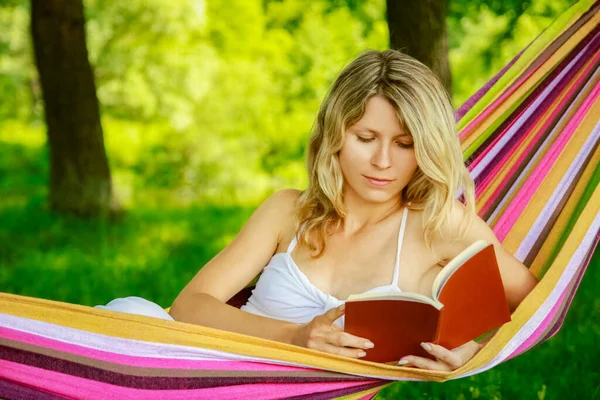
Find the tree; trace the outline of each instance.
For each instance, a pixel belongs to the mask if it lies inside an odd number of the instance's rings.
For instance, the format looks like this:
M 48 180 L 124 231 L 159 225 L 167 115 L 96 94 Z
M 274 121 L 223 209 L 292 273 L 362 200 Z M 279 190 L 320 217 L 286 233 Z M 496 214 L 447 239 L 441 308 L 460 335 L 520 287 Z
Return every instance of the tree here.
M 450 95 L 452 94 L 452 82 L 448 56 L 448 41 L 446 23 L 446 17 L 448 13 L 448 0 L 387 0 L 387 17 L 390 41 L 390 47 L 401 51 L 417 59 L 432 69 L 439 77 Z
M 85 39 L 83 7 L 82 0 L 31 0 L 31 29 L 36 64 L 39 74 L 44 100 L 50 158 L 50 179 L 49 202 L 51 209 L 58 212 L 90 216 L 118 210 L 118 206 L 113 197 L 111 175 L 105 150 L 94 77 L 89 61 Z

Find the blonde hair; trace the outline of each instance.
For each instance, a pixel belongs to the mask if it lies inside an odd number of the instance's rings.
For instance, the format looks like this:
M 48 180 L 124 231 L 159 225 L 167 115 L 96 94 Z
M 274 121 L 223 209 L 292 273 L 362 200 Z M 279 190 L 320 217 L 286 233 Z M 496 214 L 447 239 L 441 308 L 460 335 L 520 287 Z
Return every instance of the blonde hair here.
M 411 202 L 411 208 L 423 210 L 424 241 L 431 252 L 434 237 L 444 237 L 441 231 L 444 221 L 448 220 L 458 192 L 462 191 L 469 216 L 461 222 L 458 239 L 463 237 L 475 213 L 474 184 L 464 163 L 457 132 L 452 105 L 446 90 L 430 69 L 412 57 L 395 50 L 376 51 L 371 50 L 363 53 L 346 67 L 335 81 L 319 109 L 307 150 L 308 187 L 298 198 L 297 205 L 296 226 L 305 226 L 298 238 L 299 245 L 306 246 L 320 258 L 327 246 L 327 236 L 338 229 L 347 212 L 342 198 L 343 178 L 338 157 L 345 138 L 345 130 L 363 117 L 368 99 L 377 95 L 384 97 L 396 110 L 401 128 L 409 133 L 413 139 L 418 169 L 402 191 L 404 202 Z M 457 239 L 454 232 L 450 237 Z

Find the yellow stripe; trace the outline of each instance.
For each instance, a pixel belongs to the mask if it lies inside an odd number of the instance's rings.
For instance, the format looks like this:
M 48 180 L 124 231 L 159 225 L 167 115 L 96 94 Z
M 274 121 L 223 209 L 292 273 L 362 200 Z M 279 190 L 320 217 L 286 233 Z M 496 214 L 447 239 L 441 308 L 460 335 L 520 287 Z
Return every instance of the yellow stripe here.
M 488 105 L 493 103 L 503 92 L 522 76 L 523 72 L 527 70 L 555 40 L 563 34 L 568 29 L 575 24 L 580 17 L 591 8 L 593 1 L 585 1 L 581 0 L 563 13 L 527 48 L 518 60 L 510 68 L 500 80 L 494 84 L 487 93 L 494 93 L 494 96 L 488 99 L 484 98 Z M 459 127 L 464 127 L 474 119 L 477 115 L 470 116 L 468 112 L 465 117 L 469 117 L 469 119 L 464 118 L 459 121 Z M 510 76 L 513 70 L 520 71 L 509 80 L 503 78 Z M 561 21 L 567 17 L 568 21 Z M 536 49 L 539 44 L 540 49 Z M 541 45 L 544 40 L 545 44 Z
M 528 79 L 509 96 L 490 114 L 485 117 L 468 137 L 464 138 L 460 148 L 464 151 L 493 124 L 506 119 L 509 109 L 522 101 L 523 97 L 531 90 L 540 83 L 544 76 L 557 66 L 560 61 L 574 48 L 581 42 L 583 38 L 597 26 L 600 21 L 600 13 L 597 13 L 575 33 L 533 73 Z
M 552 194 L 577 156 L 582 150 L 585 142 L 589 137 L 592 130 L 598 122 L 598 115 L 600 115 L 600 96 L 586 115 L 581 123 L 576 129 L 574 133 L 553 166 L 520 215 L 503 242 L 503 247 L 512 254 L 514 254 L 540 214 L 544 206 L 546 206 Z
M 503 180 L 515 165 L 547 121 L 556 108 L 576 83 L 576 79 L 572 79 L 559 95 L 539 118 L 526 137 L 516 150 L 510 154 L 509 159 L 503 163 L 498 173 L 494 176 L 493 181 L 480 195 L 477 201 L 476 210 L 481 210 L 485 204 L 489 202 L 490 198 L 502 183 Z M 570 111 L 571 116 L 567 114 L 559 126 L 556 127 L 553 131 L 552 137 L 557 137 L 568 123 L 572 116 L 577 110 L 579 105 L 585 101 L 586 94 L 584 92 L 578 101 Z M 501 211 L 499 214 L 487 223 L 493 227 L 502 213 Z M 523 184 L 522 180 L 519 186 L 515 186 L 516 189 L 512 196 L 518 193 Z M 583 73 L 583 67 L 574 78 L 579 78 Z M 593 84 L 587 90 L 589 94 L 593 88 Z M 538 159 L 533 165 L 534 169 L 540 159 Z M 507 202 L 501 210 L 502 210 L 511 202 Z M 552 138 L 549 143 L 554 141 Z
M 341 397 L 335 399 L 337 400 L 357 400 L 369 394 L 376 393 L 393 384 L 394 383 L 389 383 L 382 386 L 376 388 L 370 389 L 349 395 L 348 395 Z
M 447 378 L 450 379 L 478 368 L 482 367 L 493 359 L 517 333 L 542 305 L 556 286 L 559 279 L 576 250 L 582 242 L 594 219 L 600 211 L 600 187 L 598 185 L 562 248 L 544 277 L 522 302 L 512 315 L 512 321 L 502 326 L 483 349 L 476 354 L 467 364 L 451 373 Z
M 528 171 L 528 176 L 531 175 L 531 171 L 535 170 L 543 157 L 548 151 L 551 146 L 559 135 L 561 133 L 585 100 L 587 96 L 593 90 L 593 85 L 586 88 L 586 92 L 574 103 L 571 109 L 557 126 L 549 140 L 544 144 L 539 156 L 532 161 L 531 167 Z M 499 208 L 496 216 L 487 223 L 492 227 L 495 226 L 499 218 L 503 215 L 510 204 L 517 195 L 522 189 L 525 184 L 526 180 L 522 180 L 518 183 L 514 183 L 512 187 L 514 189 L 510 195 L 509 193 L 507 200 Z
M 529 269 L 534 275 L 540 278 L 541 270 L 549 258 L 559 238 L 572 216 L 574 211 L 586 188 L 592 176 L 596 166 L 600 164 L 600 146 L 598 146 L 573 191 L 546 239 L 545 240 L 540 250 Z
M 443 380 L 447 372 L 439 371 L 422 371 L 414 369 L 353 359 L 261 338 L 201 326 L 118 312 L 73 304 L 4 293 L 0 293 L 0 312 L 8 314 L 115 337 L 159 343 L 182 345 L 215 350 L 254 357 L 265 358 L 277 361 L 286 361 L 312 367 L 358 375 L 368 375 L 390 377 L 402 377 L 435 380 Z

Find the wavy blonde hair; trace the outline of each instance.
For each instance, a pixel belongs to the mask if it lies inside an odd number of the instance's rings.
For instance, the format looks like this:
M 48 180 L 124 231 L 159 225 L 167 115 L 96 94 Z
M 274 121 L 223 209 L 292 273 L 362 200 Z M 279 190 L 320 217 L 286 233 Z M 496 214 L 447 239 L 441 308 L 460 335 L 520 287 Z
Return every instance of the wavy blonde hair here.
M 396 109 L 400 126 L 412 136 L 418 168 L 402 192 L 405 202 L 411 202 L 411 208 L 423 210 L 423 224 L 424 240 L 429 250 L 435 253 L 432 247 L 433 239 L 439 237 L 446 239 L 441 232 L 442 225 L 448 220 L 457 195 L 462 190 L 469 217 L 462 220 L 458 233 L 451 234 L 454 239 L 463 237 L 475 213 L 474 183 L 464 163 L 455 123 L 453 107 L 445 88 L 429 68 L 412 57 L 395 50 L 376 51 L 372 50 L 363 53 L 346 67 L 335 81 L 320 108 L 313 128 L 307 151 L 308 188 L 298 198 L 297 204 L 296 227 L 306 224 L 298 239 L 299 244 L 306 246 L 320 258 L 327 246 L 327 237 L 338 229 L 347 212 L 343 200 L 343 177 L 339 162 L 339 154 L 345 138 L 345 130 L 363 117 L 368 99 L 377 95 L 384 97 Z

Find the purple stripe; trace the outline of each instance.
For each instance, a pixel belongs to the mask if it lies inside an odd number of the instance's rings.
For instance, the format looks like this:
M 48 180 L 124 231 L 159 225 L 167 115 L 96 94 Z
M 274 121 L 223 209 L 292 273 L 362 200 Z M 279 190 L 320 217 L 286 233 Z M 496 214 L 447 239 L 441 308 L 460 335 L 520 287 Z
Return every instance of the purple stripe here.
M 535 332 L 531 334 L 532 336 L 537 335 L 537 338 L 525 345 L 520 346 L 503 361 L 508 361 L 532 349 L 551 337 L 559 331 L 563 324 L 565 316 L 569 308 L 571 302 L 577 290 L 588 264 L 591 259 L 590 255 L 593 252 L 588 252 L 578 269 L 573 276 L 575 283 L 566 287 L 562 297 L 562 303 L 553 305 L 554 314 L 544 330 Z M 590 249 L 594 248 L 597 244 L 598 235 L 596 235 L 595 242 Z M 548 316 L 544 319 L 547 320 Z
M 333 399 L 363 391 L 371 389 L 377 387 L 386 385 L 390 382 L 375 382 L 377 383 L 372 383 L 354 387 L 334 390 L 325 392 L 302 395 L 285 398 L 288 400 L 326 400 Z
M 522 261 L 527 265 L 531 264 L 541 249 L 559 215 L 574 191 L 577 184 L 581 179 L 581 177 L 591 161 L 600 142 L 600 123 L 598 123 L 584 143 L 581 149 L 561 179 L 534 222 L 529 229 L 529 231 L 520 244 L 514 256 Z
M 584 274 L 592 259 L 596 250 L 599 249 L 598 244 L 600 240 L 600 231 L 596 238 L 596 243 L 583 264 L 583 267 L 576 278 L 576 282 L 569 294 L 569 296 L 565 303 L 564 307 L 562 310 L 559 318 L 545 336 L 541 340 L 540 342 L 546 341 L 557 333 L 562 326 L 564 322 L 567 313 L 569 309 L 570 305 L 574 298 L 578 288 L 583 278 Z
M 155 390 L 174 390 L 208 388 L 248 384 L 275 383 L 310 383 L 364 381 L 369 379 L 361 376 L 350 376 L 325 378 L 321 377 L 310 378 L 305 375 L 296 377 L 268 376 L 268 371 L 264 377 L 259 376 L 251 377 L 244 376 L 224 377 L 172 377 L 138 376 L 124 374 L 114 372 L 32 352 L 0 345 L 0 351 L 3 360 L 14 362 L 64 374 L 125 387 Z
M 535 173 L 535 168 L 537 167 L 536 160 L 543 158 L 545 149 L 549 147 L 551 140 L 555 140 L 552 132 L 537 149 L 534 155 L 522 169 L 519 169 L 518 176 L 515 181 L 511 180 L 511 185 L 506 193 L 502 193 L 503 197 L 499 202 L 496 200 L 489 210 L 493 210 L 489 217 L 485 213 L 487 221 L 496 218 L 501 211 L 505 203 L 510 200 L 514 193 L 521 189 L 524 181 L 528 179 L 531 174 Z M 571 103 L 568 108 L 563 114 L 553 129 L 553 132 L 567 120 L 567 118 L 572 118 L 571 114 L 576 115 L 577 113 L 576 109 L 583 104 L 593 89 L 593 81 L 588 81 L 579 92 L 576 98 Z
M 600 27 L 598 27 L 579 44 L 532 92 L 490 136 L 484 142 L 474 153 L 470 158 L 475 165 L 471 168 L 472 176 L 480 181 L 485 180 L 493 170 L 496 164 L 493 162 L 505 157 L 514 151 L 513 147 L 526 135 L 539 118 L 559 95 L 562 88 L 572 79 L 593 54 L 597 52 L 600 45 Z M 494 143 L 499 135 L 505 135 L 509 138 Z M 488 153 L 480 160 L 476 160 L 484 152 Z M 567 108 L 570 102 L 565 102 L 563 107 Z M 561 111 L 556 117 L 560 115 L 565 111 Z M 574 91 L 575 98 L 578 91 Z
M 574 253 L 568 252 L 570 258 L 556 283 L 552 286 L 551 291 L 544 299 L 543 303 L 537 308 L 524 324 L 520 325 L 517 332 L 505 343 L 500 351 L 495 355 L 493 359 L 481 367 L 469 371 L 456 377 L 461 378 L 477 374 L 490 369 L 522 352 L 527 350 L 531 344 L 535 344 L 537 339 L 546 333 L 547 327 L 559 310 L 555 307 L 558 302 L 563 302 L 570 290 L 573 280 L 580 271 L 582 263 L 588 258 L 590 249 L 598 244 L 598 234 L 600 230 L 600 213 L 597 213 L 585 234 L 579 241 Z
M 463 103 L 455 112 L 455 121 L 459 122 L 464 116 L 491 88 L 521 56 L 530 45 L 537 39 L 538 35 L 505 66 L 502 70 L 498 73 L 474 94 Z
M 526 101 L 528 103 L 522 111 L 511 113 L 517 118 L 506 132 L 499 133 L 505 136 L 490 147 L 491 143 L 486 143 L 478 149 L 487 153 L 472 171 L 473 176 L 482 180 L 487 179 L 496 165 L 495 161 L 502 160 L 515 151 L 515 147 L 525 136 L 530 135 L 530 130 L 549 108 L 567 85 L 597 51 L 600 46 L 600 35 L 598 32 L 594 37 L 593 42 L 580 53 L 576 53 L 576 59 L 570 60 L 566 59 L 559 67 L 554 69 L 548 77 L 536 87 Z M 563 109 L 553 113 L 555 119 L 559 119 L 579 90 L 573 90 L 571 99 L 562 102 Z
M 34 400 L 64 400 L 64 397 L 49 393 L 27 386 L 10 381 L 0 377 L 0 398 L 5 399 Z
M 482 160 L 478 160 L 481 154 L 489 150 L 499 136 L 510 130 L 517 119 L 522 119 L 522 116 L 530 105 L 535 102 L 538 97 L 556 78 L 576 57 L 580 57 L 582 51 L 590 51 L 586 47 L 589 43 L 600 30 L 596 28 L 579 43 L 574 48 L 532 91 L 517 107 L 490 135 L 474 152 L 467 161 L 468 166 L 474 165 L 470 170 L 488 168 L 488 164 L 484 167 L 478 167 Z M 500 156 L 504 156 L 510 147 L 509 143 L 502 147 L 503 152 Z M 577 68 L 580 69 L 580 65 L 587 60 L 584 56 L 583 61 L 577 63 Z M 475 172 L 478 176 L 481 172 Z M 572 71 L 569 75 L 573 75 Z
M 593 10 L 600 5 L 600 0 L 599 0 L 585 12 L 580 17 L 576 22 L 572 24 L 557 38 L 553 40 L 549 46 L 531 63 L 527 69 L 523 71 L 515 81 L 517 82 L 529 73 L 531 69 L 536 69 L 554 53 L 553 48 L 562 46 L 567 39 L 584 24 L 588 21 L 597 10 Z M 534 38 L 532 42 L 528 44 L 526 48 L 521 51 L 514 59 L 493 78 L 462 105 L 455 113 L 455 118 L 456 122 L 463 118 L 466 113 L 485 95 L 490 88 L 506 71 L 507 67 L 512 66 L 525 50 L 543 34 L 549 27 L 546 27 L 543 31 Z
M 590 249 L 596 246 L 598 242 L 598 234 L 600 231 L 600 211 L 594 217 L 584 236 L 562 272 L 558 282 L 553 286 L 552 291 L 547 297 L 544 302 L 527 322 L 524 328 L 515 335 L 506 347 L 513 348 L 508 356 L 503 356 L 506 361 L 526 351 L 538 342 L 539 338 L 545 335 L 555 321 L 555 317 L 561 310 L 561 306 L 573 290 L 572 286 L 573 282 L 576 278 L 589 255 Z M 513 342 L 519 342 L 521 343 L 515 348 L 509 344 Z M 553 264 L 557 263 L 555 258 Z M 528 328 L 533 327 L 533 330 Z

